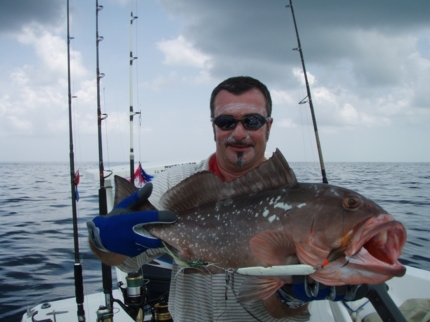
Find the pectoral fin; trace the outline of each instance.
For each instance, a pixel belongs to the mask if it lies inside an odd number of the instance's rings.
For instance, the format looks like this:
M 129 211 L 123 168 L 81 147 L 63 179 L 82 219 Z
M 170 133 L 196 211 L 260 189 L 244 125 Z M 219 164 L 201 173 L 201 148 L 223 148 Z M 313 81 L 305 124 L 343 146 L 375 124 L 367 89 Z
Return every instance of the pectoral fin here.
M 299 262 L 296 256 L 296 250 L 294 242 L 291 236 L 283 230 L 273 230 L 271 231 L 265 231 L 258 234 L 250 240 L 250 248 L 253 254 L 269 266 L 286 265 L 294 264 Z
M 272 295 L 281 287 L 286 283 L 282 281 L 274 279 L 254 278 L 246 278 L 242 284 L 237 298 L 238 302 L 246 302 L 250 301 L 252 302 L 269 298 Z

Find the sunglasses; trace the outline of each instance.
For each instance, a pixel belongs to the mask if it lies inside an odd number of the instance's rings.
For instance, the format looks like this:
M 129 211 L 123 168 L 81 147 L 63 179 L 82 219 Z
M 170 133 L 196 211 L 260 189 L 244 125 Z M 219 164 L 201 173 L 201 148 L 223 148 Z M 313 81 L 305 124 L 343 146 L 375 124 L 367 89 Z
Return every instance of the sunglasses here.
M 224 131 L 234 130 L 239 122 L 242 123 L 243 127 L 248 130 L 257 130 L 270 121 L 272 117 L 265 117 L 258 114 L 253 114 L 255 115 L 250 115 L 243 118 L 235 118 L 231 116 L 225 115 L 221 115 L 215 118 L 211 118 L 211 122 L 213 122 L 219 128 Z

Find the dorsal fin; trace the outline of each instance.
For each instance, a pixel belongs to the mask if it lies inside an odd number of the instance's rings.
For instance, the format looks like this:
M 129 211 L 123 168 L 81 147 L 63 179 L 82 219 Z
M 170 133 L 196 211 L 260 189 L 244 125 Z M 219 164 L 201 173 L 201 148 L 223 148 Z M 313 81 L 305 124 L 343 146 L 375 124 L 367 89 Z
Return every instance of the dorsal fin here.
M 213 172 L 207 171 L 199 172 L 182 181 L 177 185 L 166 192 L 161 199 L 161 209 L 168 209 L 174 211 L 179 211 L 193 208 L 197 206 L 230 198 L 256 193 L 260 191 L 275 189 L 284 186 L 288 188 L 292 188 L 298 184 L 294 173 L 288 164 L 281 152 L 277 149 L 271 158 L 246 174 L 230 182 L 222 182 Z
M 134 185 L 127 180 L 119 176 L 115 175 L 114 177 L 115 187 L 114 206 L 115 206 L 121 201 L 132 194 L 138 190 Z
M 115 187 L 114 206 L 116 206 L 119 202 L 128 197 L 140 189 L 135 187 L 132 183 L 125 179 L 119 176 L 115 175 L 114 177 L 115 183 Z M 145 200 L 147 201 L 142 201 L 136 204 L 132 207 L 129 208 L 133 211 L 146 210 L 155 210 L 156 208 L 151 204 L 149 200 Z

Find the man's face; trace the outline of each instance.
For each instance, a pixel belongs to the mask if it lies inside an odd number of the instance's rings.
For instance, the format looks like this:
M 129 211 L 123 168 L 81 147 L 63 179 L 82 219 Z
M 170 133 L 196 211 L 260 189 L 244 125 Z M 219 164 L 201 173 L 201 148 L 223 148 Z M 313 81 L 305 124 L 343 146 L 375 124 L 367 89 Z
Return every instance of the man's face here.
M 268 137 L 272 123 L 272 119 L 270 122 L 255 130 L 248 130 L 244 128 L 242 123 L 238 123 L 233 130 L 224 131 L 213 124 L 216 146 L 217 161 L 220 167 L 232 173 L 240 173 L 244 171 L 248 171 L 256 167 L 265 160 L 264 154 Z M 217 95 L 214 102 L 214 118 L 221 115 L 225 115 L 232 116 L 236 118 L 242 118 L 249 115 L 258 114 L 267 117 L 266 103 L 263 94 L 258 89 L 254 89 L 239 95 L 235 95 L 225 90 L 221 90 Z

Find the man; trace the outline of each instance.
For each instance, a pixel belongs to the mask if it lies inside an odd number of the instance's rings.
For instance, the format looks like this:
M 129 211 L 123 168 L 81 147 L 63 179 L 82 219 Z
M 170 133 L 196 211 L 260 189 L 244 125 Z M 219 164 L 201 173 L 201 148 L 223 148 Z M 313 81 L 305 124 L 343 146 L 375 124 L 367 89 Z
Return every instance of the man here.
M 252 77 L 232 77 L 219 84 L 212 92 L 210 103 L 212 124 L 217 151 L 207 159 L 198 164 L 175 167 L 159 175 L 153 182 L 154 189 L 148 200 L 159 210 L 160 199 L 166 191 L 193 174 L 200 171 L 209 170 L 215 173 L 222 181 L 229 182 L 257 167 L 266 160 L 264 155 L 273 120 L 271 117 L 272 105 L 270 94 L 265 85 Z M 293 312 L 298 317 L 306 318 L 308 314 L 305 306 L 296 308 L 288 305 L 290 298 L 294 299 L 294 292 L 278 292 L 278 298 L 272 297 L 270 301 L 250 303 L 238 303 L 232 285 L 240 286 L 241 276 L 226 274 L 187 274 L 174 263 L 169 300 L 169 309 L 175 321 L 245 321 L 249 320 L 272 321 L 280 321 L 284 319 L 274 319 L 273 314 L 280 318 Z M 114 210 L 107 219 L 98 217 L 89 223 L 91 247 L 100 259 L 108 265 L 117 265 L 122 271 L 131 272 L 138 270 L 141 266 L 164 253 L 163 249 L 159 248 L 159 240 L 144 233 L 138 234 L 133 230 L 134 225 L 145 223 L 173 223 L 176 219 L 175 215 L 169 212 L 142 212 L 117 216 Z M 117 205 L 118 209 L 126 208 L 126 205 Z M 132 202 L 143 196 L 134 196 Z

